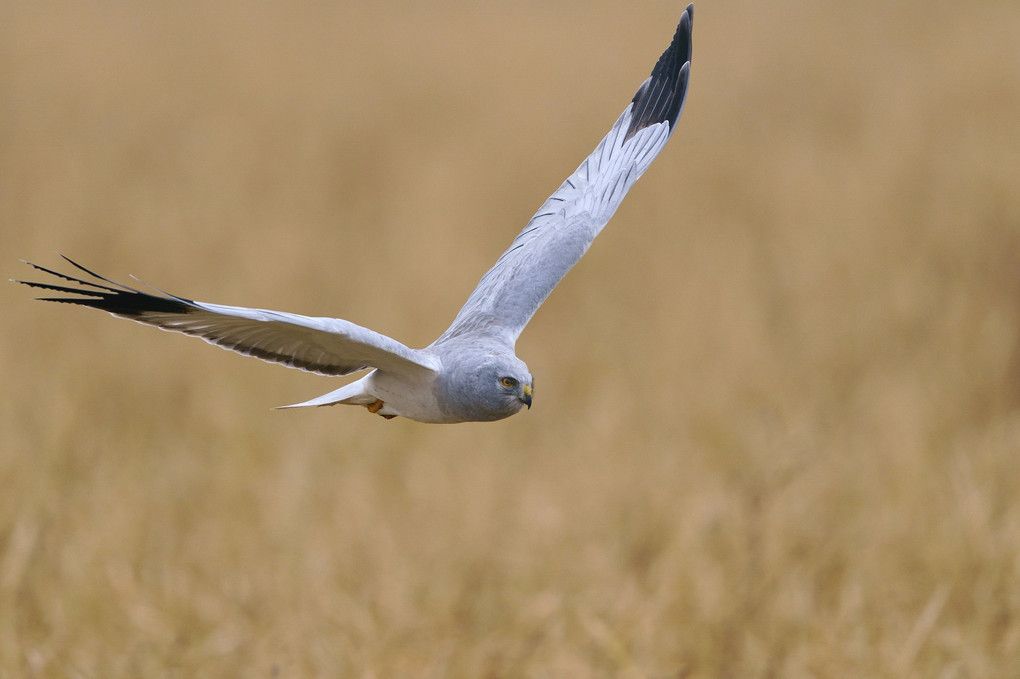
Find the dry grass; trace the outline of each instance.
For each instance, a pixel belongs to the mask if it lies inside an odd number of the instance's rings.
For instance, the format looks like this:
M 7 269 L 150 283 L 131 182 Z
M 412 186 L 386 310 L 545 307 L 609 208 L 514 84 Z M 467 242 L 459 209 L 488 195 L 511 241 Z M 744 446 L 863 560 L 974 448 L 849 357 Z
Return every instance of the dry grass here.
M 435 427 L 370 417 L 360 408 L 270 413 L 269 407 L 319 394 L 337 383 L 217 352 L 203 344 L 79 310 L 38 304 L 24 288 L 1 285 L 0 546 L 0 677 L 105 677 L 1017 677 L 1020 648 L 1020 2 L 745 2 L 698 4 L 692 91 L 679 132 L 585 259 L 538 314 L 517 348 L 539 379 L 535 409 L 499 424 Z M 681 6 L 666 2 L 467 5 L 206 3 L 13 2 L 0 3 L 0 210 L 5 276 L 25 276 L 19 256 L 53 264 L 58 249 L 118 278 L 134 272 L 158 286 L 201 299 L 342 316 L 422 346 L 442 330 L 484 269 L 612 122 L 665 44 Z

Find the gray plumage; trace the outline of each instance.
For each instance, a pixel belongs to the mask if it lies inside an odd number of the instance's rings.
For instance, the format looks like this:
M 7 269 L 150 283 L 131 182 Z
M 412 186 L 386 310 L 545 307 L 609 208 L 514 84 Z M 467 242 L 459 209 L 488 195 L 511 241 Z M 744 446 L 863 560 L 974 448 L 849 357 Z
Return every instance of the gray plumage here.
M 556 285 L 585 252 L 619 206 L 625 194 L 664 147 L 683 109 L 690 69 L 693 4 L 682 15 L 672 41 L 631 102 L 596 149 L 550 197 L 481 280 L 447 330 L 428 347 L 415 351 L 388 337 L 345 320 L 203 303 L 164 293 L 147 293 L 109 280 L 66 258 L 90 279 L 72 276 L 32 264 L 34 268 L 75 285 L 16 281 L 63 295 L 41 299 L 93 307 L 123 318 L 198 337 L 232 351 L 322 375 L 340 376 L 371 368 L 367 375 L 330 393 L 286 408 L 343 404 L 363 406 L 385 417 L 402 416 L 423 422 L 443 423 L 501 420 L 531 405 L 533 377 L 514 351 L 517 338 Z

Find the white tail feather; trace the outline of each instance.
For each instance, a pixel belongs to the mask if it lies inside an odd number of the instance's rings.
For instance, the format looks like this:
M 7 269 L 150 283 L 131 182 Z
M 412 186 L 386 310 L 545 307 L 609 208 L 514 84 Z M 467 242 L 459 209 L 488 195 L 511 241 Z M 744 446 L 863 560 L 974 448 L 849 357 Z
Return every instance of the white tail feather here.
M 364 383 L 365 377 L 331 392 L 304 402 L 276 407 L 275 409 L 287 409 L 294 408 L 327 406 L 340 404 L 347 405 L 368 405 L 375 401 L 376 397 L 366 392 Z

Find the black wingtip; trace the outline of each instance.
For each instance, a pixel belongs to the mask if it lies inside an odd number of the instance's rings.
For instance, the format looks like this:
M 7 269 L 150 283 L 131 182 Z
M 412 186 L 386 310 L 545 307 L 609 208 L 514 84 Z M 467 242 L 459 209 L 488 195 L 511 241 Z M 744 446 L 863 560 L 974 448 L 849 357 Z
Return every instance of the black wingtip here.
M 632 120 L 625 137 L 625 141 L 642 129 L 658 123 L 668 122 L 670 132 L 674 129 L 683 107 L 687 91 L 692 50 L 693 3 L 686 8 L 680 19 L 671 43 L 660 57 L 648 78 L 635 95 L 632 101 Z
M 36 299 L 44 301 L 75 304 L 95 308 L 117 315 L 127 317 L 137 317 L 147 313 L 164 313 L 181 314 L 188 313 L 192 308 L 186 299 L 148 294 L 113 281 L 90 270 L 65 256 L 61 255 L 68 263 L 105 284 L 102 284 L 69 275 L 26 261 L 24 263 L 43 273 L 73 284 L 77 287 L 32 281 L 18 280 L 11 281 L 34 288 L 69 295 L 64 297 L 41 297 Z

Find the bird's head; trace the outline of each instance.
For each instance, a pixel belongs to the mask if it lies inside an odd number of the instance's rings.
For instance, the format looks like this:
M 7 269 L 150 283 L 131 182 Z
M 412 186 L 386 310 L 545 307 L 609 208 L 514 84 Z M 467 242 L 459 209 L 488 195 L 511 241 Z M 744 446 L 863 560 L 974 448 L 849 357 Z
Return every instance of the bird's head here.
M 462 365 L 440 386 L 444 393 L 442 401 L 456 409 L 456 418 L 472 421 L 491 421 L 505 418 L 517 413 L 525 406 L 530 408 L 533 394 L 533 377 L 524 362 L 510 354 L 488 354 L 472 365 Z
M 532 403 L 533 387 L 533 378 L 525 363 L 515 356 L 500 354 L 491 357 L 491 361 L 486 362 L 481 376 L 483 381 L 481 386 L 485 387 L 487 381 L 489 391 L 486 400 L 495 411 L 506 412 L 504 417 L 517 413 L 524 406 L 530 409 Z

